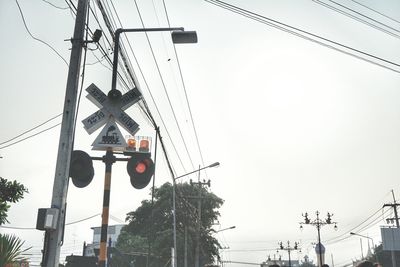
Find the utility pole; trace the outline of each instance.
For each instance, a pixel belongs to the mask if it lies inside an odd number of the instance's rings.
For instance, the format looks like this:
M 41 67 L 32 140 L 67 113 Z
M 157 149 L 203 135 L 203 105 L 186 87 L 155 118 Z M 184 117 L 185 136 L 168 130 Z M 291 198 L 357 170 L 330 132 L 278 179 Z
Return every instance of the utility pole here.
M 77 10 L 73 39 L 72 37 L 71 41 L 72 45 L 64 105 L 60 136 L 52 196 L 51 207 L 58 210 L 58 215 L 55 219 L 56 221 L 56 230 L 47 230 L 45 234 L 44 259 L 43 266 L 52 267 L 59 267 L 60 250 L 63 242 L 64 224 L 66 213 L 66 205 L 67 191 L 69 179 L 69 169 L 74 137 L 74 124 L 76 110 L 77 94 L 79 79 L 82 50 L 84 46 L 84 37 L 85 21 L 89 0 L 79 0 Z
M 199 166 L 198 181 L 197 183 L 192 182 L 192 180 L 190 180 L 190 184 L 193 185 L 198 185 L 199 194 L 198 197 L 198 219 L 196 235 L 196 239 L 195 258 L 195 267 L 199 267 L 200 265 L 200 241 L 201 221 L 201 211 L 202 199 L 201 194 L 203 185 L 208 185 L 206 186 L 210 187 L 210 180 L 201 182 L 200 179 L 200 168 Z
M 393 219 L 396 223 L 396 227 L 399 228 L 400 228 L 399 219 L 398 217 L 397 206 L 399 206 L 400 204 L 396 203 L 395 195 L 393 190 L 391 190 L 394 202 L 391 204 L 384 204 L 383 207 L 392 207 L 394 210 L 394 214 L 395 218 L 390 218 L 386 219 L 389 221 L 393 221 Z M 392 265 L 394 267 L 396 267 L 395 251 L 393 250 L 391 251 Z
M 291 267 L 291 251 L 294 250 L 299 250 L 298 245 L 298 243 L 297 242 L 293 243 L 295 244 L 293 248 L 292 246 L 291 248 L 290 243 L 291 242 L 287 241 L 287 245 L 288 246 L 284 247 L 282 242 L 279 243 L 280 247 L 280 248 L 277 249 L 282 250 L 286 250 L 288 252 L 289 264 L 288 262 L 289 266 L 290 267 Z

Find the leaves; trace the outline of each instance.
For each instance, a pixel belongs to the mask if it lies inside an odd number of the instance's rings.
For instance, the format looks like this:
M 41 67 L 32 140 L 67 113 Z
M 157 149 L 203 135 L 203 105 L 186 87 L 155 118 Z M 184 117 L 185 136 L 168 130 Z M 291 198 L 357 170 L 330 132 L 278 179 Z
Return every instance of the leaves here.
M 4 234 L 0 234 L 0 266 L 4 266 L 8 263 L 11 263 L 17 261 L 22 261 L 27 260 L 26 258 L 22 256 L 23 253 L 30 249 L 31 248 L 23 249 L 22 251 L 22 247 L 24 243 L 24 241 L 23 241 L 14 235 Z
M 135 261 L 136 266 L 146 266 L 140 264 L 146 262 L 146 257 L 137 255 L 133 256 L 132 253 L 140 251 L 146 253 L 150 252 L 149 262 L 149 266 L 163 266 L 169 262 L 171 258 L 171 248 L 174 247 L 173 238 L 173 216 L 172 203 L 173 187 L 170 183 L 166 183 L 154 190 L 154 204 L 149 200 L 142 201 L 142 205 L 135 210 L 127 214 L 126 220 L 130 223 L 123 228 L 117 243 L 117 249 L 125 254 L 125 260 L 130 261 Z M 215 257 L 219 258 L 218 251 L 220 245 L 213 235 L 212 226 L 220 215 L 218 210 L 224 202 L 219 198 L 204 187 L 192 186 L 186 183 L 176 185 L 176 230 L 178 265 L 183 265 L 185 249 L 186 249 L 188 257 L 188 263 L 190 266 L 194 265 L 194 254 L 196 243 L 196 238 L 198 219 L 198 211 L 199 199 L 201 199 L 201 217 L 200 244 L 201 256 L 200 254 L 201 265 L 212 262 Z M 185 236 L 187 241 L 187 246 L 185 247 Z
M 24 194 L 28 192 L 27 188 L 23 185 L 19 183 L 16 181 L 8 181 L 8 180 L 1 177 L 0 178 L 0 225 L 4 224 L 4 223 L 8 222 L 7 218 L 7 214 L 8 210 L 11 206 L 6 203 L 8 202 L 15 203 L 22 199 Z

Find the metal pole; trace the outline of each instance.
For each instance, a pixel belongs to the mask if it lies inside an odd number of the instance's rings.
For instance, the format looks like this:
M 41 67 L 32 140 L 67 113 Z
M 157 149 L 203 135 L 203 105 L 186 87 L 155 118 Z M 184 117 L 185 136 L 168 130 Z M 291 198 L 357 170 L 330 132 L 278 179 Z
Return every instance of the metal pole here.
M 108 229 L 109 211 L 110 196 L 111 180 L 111 174 L 112 164 L 116 161 L 116 157 L 113 154 L 111 149 L 108 149 L 105 156 L 103 157 L 103 161 L 105 164 L 105 172 L 104 189 L 103 200 L 102 223 L 101 227 L 100 246 L 99 258 L 98 267 L 106 267 L 107 251 L 107 233 Z
M 291 267 L 291 249 L 289 245 L 289 240 L 288 242 L 288 251 L 289 263 L 289 267 Z
M 177 249 L 176 232 L 176 191 L 176 183 L 174 178 L 173 183 L 173 244 L 174 242 L 173 252 L 174 252 L 172 256 L 173 256 L 173 262 L 172 267 L 177 267 L 177 254 L 176 247 Z
M 124 32 L 150 32 L 169 31 L 173 31 L 175 30 L 180 31 L 184 31 L 184 28 L 180 27 L 175 27 L 173 28 L 144 28 L 128 29 L 124 29 L 120 28 L 116 30 L 114 36 L 115 36 L 114 45 L 113 67 L 112 74 L 112 85 L 111 90 L 117 90 L 116 88 L 118 69 L 118 62 L 119 48 L 119 44 L 120 34 Z
M 396 200 L 395 197 L 394 192 L 395 191 L 391 190 L 394 202 L 394 206 L 393 204 L 395 219 L 397 228 L 400 228 L 398 215 L 397 210 Z M 396 267 L 396 259 L 395 252 L 393 249 L 391 252 L 392 263 L 393 267 Z
M 319 213 L 317 213 L 317 224 L 318 240 L 319 252 L 320 264 L 319 266 L 321 267 L 323 263 L 322 260 L 322 247 L 320 233 L 320 224 L 318 216 Z
M 85 21 L 89 0 L 79 0 L 77 10 L 73 39 L 71 39 L 72 45 L 65 97 L 63 114 L 61 127 L 56 167 L 52 195 L 51 208 L 57 208 L 59 211 L 55 231 L 46 231 L 46 235 L 48 240 L 48 245 L 44 252 L 46 261 L 42 265 L 50 267 L 59 267 L 60 248 L 63 242 L 64 226 L 66 211 L 66 205 L 67 191 L 69 179 L 69 168 L 71 155 L 73 146 L 74 134 L 74 127 L 78 87 L 83 43 L 85 25 Z
M 362 239 L 363 238 L 360 238 L 360 242 L 361 256 L 362 261 L 364 259 L 363 252 Z
M 199 190 L 198 209 L 198 221 L 196 235 L 196 240 L 195 259 L 195 267 L 199 267 L 200 263 L 200 243 L 201 217 L 201 193 L 202 185 L 200 181 L 200 167 L 199 165 L 198 182 Z
M 209 165 L 201 168 L 199 166 L 199 169 L 173 178 L 173 194 L 172 198 L 173 206 L 173 236 L 174 248 L 170 251 L 174 251 L 173 258 L 176 261 L 172 261 L 172 267 L 177 267 L 177 250 L 176 231 L 176 180 L 194 173 L 197 172 L 199 173 L 198 175 L 200 176 L 200 171 L 204 169 L 209 168 L 215 167 L 220 165 L 218 161 L 214 163 Z M 170 28 L 173 29 L 175 28 Z M 173 177 L 173 172 L 172 175 Z

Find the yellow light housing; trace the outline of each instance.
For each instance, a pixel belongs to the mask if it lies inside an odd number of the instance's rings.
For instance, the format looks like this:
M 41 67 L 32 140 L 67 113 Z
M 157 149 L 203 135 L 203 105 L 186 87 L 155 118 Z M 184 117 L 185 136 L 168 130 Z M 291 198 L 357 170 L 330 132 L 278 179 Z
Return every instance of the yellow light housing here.
M 148 152 L 149 152 L 149 144 L 150 146 L 149 140 L 143 139 L 144 140 L 140 140 L 139 151 Z
M 133 138 L 129 138 L 127 141 L 127 143 L 129 150 L 136 150 L 136 140 Z

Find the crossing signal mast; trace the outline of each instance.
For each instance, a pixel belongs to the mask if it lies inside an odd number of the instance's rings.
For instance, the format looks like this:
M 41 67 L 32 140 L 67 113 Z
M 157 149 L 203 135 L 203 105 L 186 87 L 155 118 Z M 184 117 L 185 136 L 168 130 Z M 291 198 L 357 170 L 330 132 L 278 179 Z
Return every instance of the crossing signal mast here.
M 91 157 L 86 152 L 78 150 L 72 152 L 72 155 L 70 167 L 70 177 L 74 186 L 81 188 L 88 186 L 93 179 L 94 173 L 93 164 L 92 160 L 100 160 L 104 162 L 106 166 L 103 201 L 102 226 L 100 241 L 99 264 L 100 267 L 106 266 L 108 217 L 110 196 L 111 182 L 111 174 L 112 164 L 118 161 L 127 161 L 127 172 L 130 177 L 131 184 L 136 189 L 143 189 L 149 184 L 155 171 L 155 164 L 151 158 L 150 145 L 151 137 L 130 137 L 125 141 L 127 146 L 123 148 L 121 152 L 118 153 L 109 148 L 107 148 L 105 156 L 101 157 Z M 122 154 L 128 157 L 117 158 L 114 154 Z
M 117 161 L 127 161 L 127 170 L 132 186 L 137 189 L 143 189 L 149 184 L 155 171 L 155 165 L 151 157 L 151 137 L 133 137 L 139 129 L 138 124 L 123 111 L 140 100 L 142 96 L 139 90 L 135 88 L 124 94 L 116 94 L 117 90 L 112 94 L 105 95 L 96 85 L 92 84 L 86 90 L 89 94 L 87 97 L 93 102 L 102 108 L 83 120 L 84 128 L 90 134 L 105 125 L 92 145 L 93 150 L 102 150 L 107 152 L 103 157 L 93 157 L 84 151 L 78 150 L 72 151 L 69 167 L 69 176 L 73 184 L 79 188 L 83 188 L 89 185 L 94 177 L 93 160 L 99 160 L 105 163 L 105 175 L 103 201 L 102 223 L 100 241 L 100 248 L 98 266 L 105 267 L 107 258 L 107 237 L 111 181 L 111 175 L 112 165 Z M 55 208 L 49 209 L 39 209 L 36 229 L 45 231 L 48 233 L 56 229 L 55 225 L 57 221 L 54 218 L 58 217 L 59 210 Z M 124 138 L 116 122 L 132 135 L 127 138 Z M 48 242 L 46 238 L 44 246 L 43 258 L 47 259 Z M 116 155 L 122 155 L 126 157 L 116 157 Z

